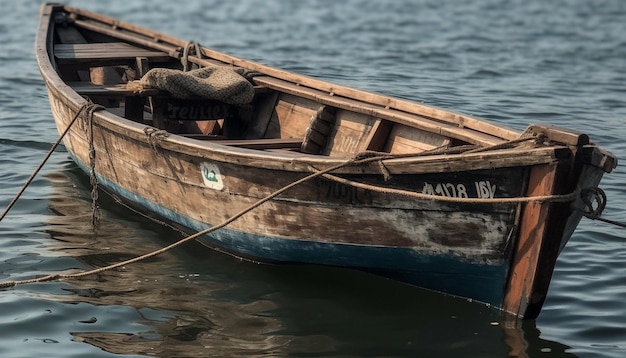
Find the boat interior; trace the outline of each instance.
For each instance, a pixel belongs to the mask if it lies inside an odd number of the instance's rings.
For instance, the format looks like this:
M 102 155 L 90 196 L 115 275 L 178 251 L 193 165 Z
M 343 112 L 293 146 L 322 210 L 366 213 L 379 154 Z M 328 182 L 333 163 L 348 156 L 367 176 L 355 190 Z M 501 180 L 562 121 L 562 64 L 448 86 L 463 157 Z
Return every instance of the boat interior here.
M 482 147 L 500 144 L 517 137 L 521 134 L 452 113 L 419 105 L 415 111 L 410 103 L 372 94 L 350 96 L 345 87 L 337 86 L 337 93 L 332 89 L 306 85 L 307 77 L 301 76 L 291 80 L 260 73 L 251 79 L 254 89 L 254 97 L 251 103 L 244 105 L 233 105 L 213 100 L 199 99 L 179 99 L 159 90 L 147 88 L 139 90 L 130 88 L 127 84 L 140 79 L 152 68 L 183 69 L 182 53 L 184 49 L 166 41 L 157 41 L 143 34 L 100 21 L 73 14 L 59 13 L 54 20 L 56 24 L 53 38 L 54 62 L 62 79 L 79 94 L 125 118 L 176 134 L 201 140 L 209 140 L 228 145 L 264 150 L 302 153 L 335 157 L 351 157 L 366 150 L 394 154 L 414 154 L 464 146 Z M 196 67 L 233 64 L 212 57 L 208 50 L 196 48 L 196 53 L 184 59 L 191 60 Z

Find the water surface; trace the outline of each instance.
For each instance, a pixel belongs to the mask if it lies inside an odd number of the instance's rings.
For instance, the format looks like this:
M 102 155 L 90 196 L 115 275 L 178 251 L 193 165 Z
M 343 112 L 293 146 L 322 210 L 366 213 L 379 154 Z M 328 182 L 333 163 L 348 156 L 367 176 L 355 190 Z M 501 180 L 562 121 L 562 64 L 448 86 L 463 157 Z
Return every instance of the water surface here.
M 92 277 L 48 283 L 26 285 L 0 291 L 0 355 L 4 357 L 226 356 L 385 357 L 624 357 L 626 353 L 626 237 L 623 229 L 584 219 L 559 259 L 542 316 L 510 328 L 497 313 L 485 307 L 350 271 L 299 266 L 273 266 L 248 263 L 190 244 L 152 259 Z M 341 84 L 430 104 L 481 117 L 522 131 L 530 123 L 541 122 L 576 128 L 624 159 L 626 130 L 626 2 L 619 0 L 589 1 L 578 0 L 472 1 L 411 0 L 383 1 L 349 0 L 340 2 L 260 0 L 224 1 L 93 1 L 70 1 L 72 5 L 104 13 L 235 55 Z M 0 226 L 0 280 L 17 280 L 65 270 L 99 267 L 157 249 L 183 236 L 105 198 L 101 198 L 102 226 L 91 230 L 90 184 L 61 147 Z M 4 4 L 0 32 L 0 208 L 4 208 L 41 160 L 57 136 L 32 50 L 40 1 L 15 1 Z M 604 216 L 626 222 L 624 194 L 626 174 L 620 166 L 601 183 L 610 200 Z

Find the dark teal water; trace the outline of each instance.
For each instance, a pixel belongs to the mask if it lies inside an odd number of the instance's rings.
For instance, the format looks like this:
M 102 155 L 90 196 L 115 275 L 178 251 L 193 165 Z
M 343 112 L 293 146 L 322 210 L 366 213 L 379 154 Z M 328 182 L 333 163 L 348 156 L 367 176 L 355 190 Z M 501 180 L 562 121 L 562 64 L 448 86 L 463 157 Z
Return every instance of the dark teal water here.
M 191 244 L 148 261 L 89 278 L 23 286 L 0 291 L 0 357 L 98 357 L 131 356 L 191 357 L 273 356 L 318 357 L 626 357 L 626 235 L 623 229 L 584 219 L 559 260 L 543 312 L 539 319 L 508 328 L 497 313 L 484 307 L 357 273 L 331 269 L 258 265 L 239 261 Z M 582 130 L 624 160 L 626 142 L 626 0 L 478 0 L 469 2 L 433 0 L 261 1 L 72 1 L 73 5 L 102 12 L 229 53 L 350 86 L 432 104 L 521 129 L 534 122 L 545 122 Z M 60 148 L 11 212 L 0 224 L 0 280 L 17 280 L 58 271 L 98 267 L 156 249 L 182 237 L 103 198 L 101 227 L 95 232 L 90 229 L 91 209 L 88 179 L 80 173 Z M 0 26 L 0 206 L 3 210 L 57 138 L 43 85 L 34 60 L 33 45 L 40 0 L 3 2 Z M 601 183 L 610 199 L 604 217 L 626 222 L 625 171 L 621 166 Z

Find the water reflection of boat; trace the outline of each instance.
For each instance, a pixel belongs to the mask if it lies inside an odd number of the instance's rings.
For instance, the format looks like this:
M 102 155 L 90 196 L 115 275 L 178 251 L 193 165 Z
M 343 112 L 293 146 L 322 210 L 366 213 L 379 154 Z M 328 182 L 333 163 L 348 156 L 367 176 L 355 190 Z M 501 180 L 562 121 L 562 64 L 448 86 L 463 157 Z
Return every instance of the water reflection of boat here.
M 289 267 L 257 265 L 216 253 L 208 257 L 196 242 L 154 258 L 147 262 L 100 274 L 97 279 L 85 278 L 68 281 L 67 294 L 49 298 L 75 304 L 80 302 L 100 307 L 93 312 L 106 312 L 106 317 L 95 313 L 83 317 L 82 329 L 71 332 L 74 339 L 113 353 L 164 356 L 221 356 L 268 355 L 291 356 L 301 354 L 324 356 L 366 356 L 374 352 L 385 352 L 392 356 L 423 355 L 446 357 L 494 355 L 506 356 L 510 351 L 523 358 L 548 347 L 553 352 L 564 352 L 566 346 L 540 339 L 534 321 L 518 322 L 512 327 L 506 326 L 495 311 L 428 291 L 419 290 L 358 272 L 297 266 Z M 54 188 L 49 209 L 57 215 L 50 218 L 47 230 L 56 244 L 52 249 L 59 255 L 72 256 L 87 267 L 102 266 L 152 250 L 179 237 L 179 233 L 152 223 L 105 199 L 101 204 L 102 221 L 99 229 L 92 230 L 89 184 L 76 167 L 47 176 Z
M 186 355 L 195 356 L 206 350 L 194 353 L 191 342 L 210 341 L 202 338 L 210 336 L 217 340 L 224 351 L 236 349 L 261 351 L 262 347 L 270 345 L 275 351 L 275 344 L 264 343 L 269 333 L 281 330 L 279 320 L 262 314 L 276 308 L 269 300 L 256 300 L 248 303 L 219 298 L 220 294 L 232 288 L 234 283 L 224 277 L 226 272 L 211 273 L 204 264 L 206 258 L 190 257 L 189 252 L 180 250 L 160 255 L 150 260 L 99 274 L 96 279 L 86 278 L 69 280 L 70 287 L 65 290 L 72 295 L 49 297 L 69 302 L 83 302 L 99 306 L 121 306 L 135 310 L 140 323 L 152 328 L 146 332 L 119 332 L 109 326 L 98 327 L 98 322 L 105 321 L 102 317 L 95 317 L 89 331 L 71 333 L 78 339 L 112 352 L 145 354 L 157 352 L 184 351 Z M 137 217 L 132 221 L 124 219 L 130 212 L 105 200 L 102 204 L 116 211 L 102 210 L 102 224 L 94 231 L 91 226 L 91 199 L 75 169 L 71 171 L 57 173 L 47 176 L 55 190 L 50 201 L 50 210 L 57 215 L 50 218 L 47 231 L 56 242 L 52 249 L 59 255 L 71 256 L 88 267 L 97 267 L 120 261 L 147 251 L 155 250 L 160 242 L 180 236 L 178 232 L 157 227 L 160 233 L 141 227 L 146 222 Z M 228 344 L 234 337 L 238 337 L 238 343 Z M 121 315 L 115 319 L 125 320 L 127 316 Z M 230 274 L 237 273 L 235 266 Z

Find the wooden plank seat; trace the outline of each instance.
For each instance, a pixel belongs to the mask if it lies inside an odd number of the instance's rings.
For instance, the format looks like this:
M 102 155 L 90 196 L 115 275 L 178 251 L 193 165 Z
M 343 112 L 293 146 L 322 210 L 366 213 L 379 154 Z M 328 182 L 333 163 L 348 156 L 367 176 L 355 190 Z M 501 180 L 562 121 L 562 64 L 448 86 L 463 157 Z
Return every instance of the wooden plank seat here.
M 125 63 L 130 60 L 134 61 L 137 57 L 143 57 L 148 59 L 152 62 L 166 62 L 172 58 L 166 53 L 158 51 L 148 50 L 125 43 L 119 42 L 110 42 L 108 43 L 68 43 L 56 44 L 54 48 L 54 52 L 59 64 L 78 63 L 82 62 L 87 63 L 95 63 L 99 65 L 109 65 L 119 63 Z
M 85 81 L 67 82 L 77 93 L 88 96 L 101 95 L 105 95 L 121 97 L 136 95 L 143 96 L 155 96 L 163 93 L 156 89 L 143 89 L 138 92 L 128 89 L 125 83 L 120 84 L 104 85 L 95 84 Z M 254 85 L 255 94 L 261 94 L 266 93 L 270 90 L 267 87 Z
M 305 138 L 270 138 L 248 139 L 226 139 L 226 137 L 222 135 L 189 133 L 179 135 L 189 138 L 202 140 L 223 145 L 260 150 L 281 150 L 290 151 L 296 149 L 300 149 Z
M 85 81 L 78 82 L 67 82 L 79 95 L 90 97 L 117 98 L 124 98 L 124 116 L 129 119 L 140 121 L 143 120 L 144 97 L 156 95 L 160 92 L 155 89 L 146 89 L 137 92 L 127 88 L 125 84 L 100 85 Z M 98 102 L 96 99 L 94 102 Z
M 128 89 L 125 83 L 109 85 L 100 85 L 89 82 L 68 82 L 69 85 L 79 94 L 87 96 L 106 96 L 117 97 L 140 96 L 151 96 L 158 95 L 159 91 L 155 89 L 143 89 L 140 91 L 135 91 Z
M 221 139 L 217 140 L 211 140 L 211 142 L 225 145 L 258 150 L 279 149 L 299 149 L 301 146 L 304 138 L 264 138 L 260 139 L 225 140 Z

